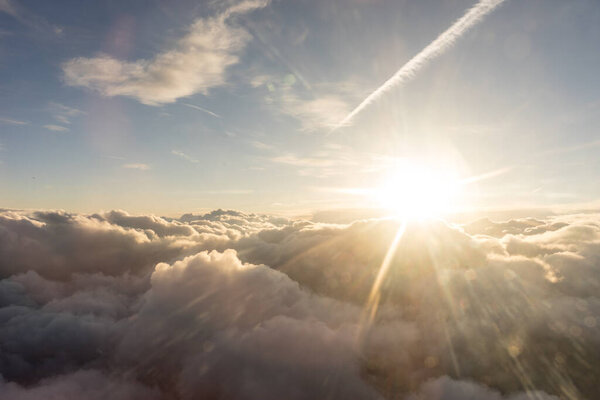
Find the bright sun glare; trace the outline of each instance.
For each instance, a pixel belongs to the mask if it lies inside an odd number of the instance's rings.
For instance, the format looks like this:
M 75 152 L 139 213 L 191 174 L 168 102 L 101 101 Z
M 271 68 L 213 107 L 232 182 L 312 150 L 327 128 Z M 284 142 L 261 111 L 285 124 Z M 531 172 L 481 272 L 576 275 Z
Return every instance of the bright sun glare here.
M 436 170 L 414 163 L 405 163 L 398 166 L 384 179 L 382 183 L 374 192 L 375 199 L 380 206 L 388 210 L 397 216 L 407 219 L 423 219 L 437 217 L 450 211 L 454 208 L 461 185 L 456 175 L 449 171 Z

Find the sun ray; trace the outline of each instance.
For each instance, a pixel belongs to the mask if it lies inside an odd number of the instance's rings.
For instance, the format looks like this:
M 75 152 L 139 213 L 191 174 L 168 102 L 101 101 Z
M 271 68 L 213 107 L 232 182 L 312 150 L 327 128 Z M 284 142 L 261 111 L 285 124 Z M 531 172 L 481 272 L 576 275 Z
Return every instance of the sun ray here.
M 357 334 L 356 345 L 357 349 L 361 348 L 365 336 L 373 322 L 377 312 L 381 296 L 381 286 L 386 276 L 400 242 L 406 230 L 406 221 L 403 219 L 400 225 L 378 271 L 377 275 L 362 313 Z

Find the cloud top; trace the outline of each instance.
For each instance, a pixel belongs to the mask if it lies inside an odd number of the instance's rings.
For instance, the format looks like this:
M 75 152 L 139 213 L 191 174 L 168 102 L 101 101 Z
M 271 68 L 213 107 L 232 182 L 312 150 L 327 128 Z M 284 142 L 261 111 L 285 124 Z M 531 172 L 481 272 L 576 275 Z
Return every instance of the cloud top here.
M 360 348 L 356 346 L 363 308 L 384 255 L 399 226 L 397 221 L 382 219 L 361 220 L 350 224 L 328 224 L 220 209 L 206 214 L 188 214 L 176 219 L 114 211 L 86 215 L 46 211 L 0 212 L 0 394 L 9 399 L 77 398 L 156 399 L 303 399 L 324 398 L 462 400 L 587 399 L 596 393 L 595 377 L 599 373 L 600 285 L 600 226 L 597 214 L 556 216 L 544 219 L 517 219 L 497 223 L 486 219 L 460 226 L 437 221 L 408 224 L 381 288 L 379 308 Z

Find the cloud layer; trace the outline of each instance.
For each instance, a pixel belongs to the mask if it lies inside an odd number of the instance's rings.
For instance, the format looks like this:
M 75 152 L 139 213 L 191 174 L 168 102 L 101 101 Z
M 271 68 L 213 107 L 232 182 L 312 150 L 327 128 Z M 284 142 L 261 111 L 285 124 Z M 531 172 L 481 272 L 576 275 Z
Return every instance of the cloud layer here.
M 197 399 L 307 399 L 322 398 L 462 400 L 593 399 L 600 367 L 600 298 L 600 226 L 598 215 L 574 215 L 495 222 L 486 219 L 458 227 L 439 221 L 408 225 L 380 292 L 379 310 L 362 343 L 357 341 L 364 304 L 387 248 L 399 226 L 398 221 L 382 219 L 360 220 L 346 226 L 218 210 L 202 215 L 187 214 L 178 219 L 130 215 L 119 210 L 88 215 L 41 211 L 31 212 L 2 211 L 0 217 L 0 397 L 10 399 Z
M 207 93 L 208 89 L 225 84 L 225 74 L 228 67 L 237 63 L 239 59 L 239 53 L 250 39 L 250 35 L 244 28 L 233 26 L 230 21 L 234 16 L 247 13 L 267 5 L 267 0 L 247 0 L 230 7 L 216 16 L 197 19 L 189 28 L 187 34 L 178 40 L 173 48 L 160 53 L 151 59 L 142 59 L 131 62 L 117 59 L 105 54 L 90 58 L 81 57 L 69 60 L 63 64 L 64 81 L 69 85 L 86 87 L 108 96 L 126 96 L 135 98 L 144 104 L 155 105 L 174 102 L 179 98 L 189 96 L 196 93 Z

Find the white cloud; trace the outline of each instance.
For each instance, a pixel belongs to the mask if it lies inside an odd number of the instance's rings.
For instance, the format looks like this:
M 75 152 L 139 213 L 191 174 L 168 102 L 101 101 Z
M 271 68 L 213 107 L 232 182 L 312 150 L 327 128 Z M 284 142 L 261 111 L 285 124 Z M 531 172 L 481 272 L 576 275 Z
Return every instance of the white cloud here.
M 3 12 L 15 17 L 17 16 L 17 12 L 16 8 L 12 2 L 11 0 L 0 0 L 0 12 Z
M 549 395 L 543 392 L 535 391 L 529 391 L 525 393 L 503 396 L 497 391 L 483 385 L 468 381 L 454 380 L 445 376 L 426 382 L 421 388 L 418 395 L 409 396 L 407 400 L 528 400 L 532 399 L 541 400 L 560 400 L 559 397 Z
M 441 221 L 409 224 L 381 288 L 379 309 L 362 347 L 355 344 L 364 302 L 399 222 L 388 219 L 360 220 L 344 226 L 218 209 L 204 214 L 185 214 L 179 220 L 114 211 L 87 215 L 45 211 L 0 211 L 0 393 L 11 399 L 75 398 L 156 399 L 189 399 L 218 397 L 240 399 L 388 398 L 458 400 L 592 399 L 597 391 L 600 320 L 600 214 L 567 215 L 496 222 L 484 220 L 458 227 Z
M 5 13 L 16 19 L 16 20 L 32 29 L 43 32 L 43 33 L 50 32 L 59 37 L 63 32 L 63 28 L 59 26 L 50 24 L 47 20 L 31 12 L 23 7 L 16 0 L 0 0 L 0 13 Z
M 123 168 L 131 169 L 144 170 L 149 170 L 150 168 L 150 166 L 146 164 L 142 163 L 130 163 L 126 164 L 123 164 Z
M 69 128 L 62 126 L 51 124 L 46 124 L 48 125 L 44 125 L 43 127 L 49 130 L 57 132 L 64 132 L 69 131 Z
M 247 189 L 224 189 L 222 190 L 210 190 L 202 191 L 202 193 L 211 194 L 217 194 L 215 195 L 223 194 L 240 195 L 253 193 L 254 191 L 255 190 Z
M 217 118 L 222 118 L 220 115 L 213 112 L 202 107 L 195 105 L 187 103 L 181 103 L 185 106 L 201 111 L 210 115 Z
M 339 158 L 329 153 L 308 155 L 304 156 L 290 153 L 269 157 L 267 160 L 271 162 L 297 168 L 296 169 L 297 174 L 303 176 L 309 176 L 317 178 L 323 178 L 348 173 L 348 168 L 352 168 L 356 166 L 356 161 Z
M 284 154 L 286 155 L 275 156 L 270 159 L 272 162 L 284 164 L 301 167 L 330 167 L 336 164 L 335 160 L 324 158 L 300 157 L 293 154 Z
M 357 97 L 357 93 L 362 93 L 354 83 L 344 83 L 312 85 L 308 92 L 300 87 L 296 75 L 290 74 L 281 77 L 258 75 L 250 78 L 250 84 L 256 88 L 262 87 L 265 93 L 265 103 L 276 112 L 291 116 L 299 121 L 303 130 L 312 131 L 324 128 L 332 128 L 351 111 L 347 100 Z
M 0 376 L 0 391 L 5 399 L 16 400 L 72 399 L 101 400 L 107 399 L 120 400 L 160 400 L 159 392 L 137 382 L 124 379 L 115 379 L 97 370 L 83 370 L 68 374 L 62 375 L 46 379 L 34 386 L 22 386 L 14 383 L 4 382 Z
M 0 118 L 0 123 L 2 123 L 14 125 L 28 125 L 29 123 L 30 122 L 18 120 L 9 118 L 1 117 Z
M 181 151 L 176 150 L 172 150 L 171 153 L 172 154 L 177 156 L 183 159 L 192 163 L 197 163 L 200 161 L 188 155 Z
M 116 59 L 106 54 L 91 58 L 78 57 L 63 64 L 64 81 L 69 85 L 86 87 L 108 96 L 127 96 L 135 98 L 144 104 L 155 105 L 174 102 L 179 98 L 189 96 L 196 93 L 207 93 L 210 88 L 222 85 L 226 82 L 226 69 L 238 62 L 240 52 L 251 38 L 250 34 L 243 28 L 235 26 L 231 23 L 231 18 L 266 6 L 267 0 L 247 0 L 233 6 L 213 17 L 197 19 L 189 28 L 187 34 L 178 40 L 174 48 L 158 54 L 152 59 L 144 59 L 131 62 Z
M 257 140 L 254 140 L 250 142 L 253 147 L 257 149 L 264 150 L 275 150 L 275 148 L 274 146 Z
M 319 177 L 323 177 L 352 174 L 357 175 L 368 175 L 386 169 L 397 159 L 389 157 L 383 157 L 368 153 L 361 153 L 348 146 L 344 146 L 333 143 L 327 143 L 322 145 L 319 150 L 306 154 L 285 153 L 275 155 L 276 151 L 274 149 L 268 161 L 275 163 L 296 167 L 299 174 L 307 176 Z
M 287 95 L 284 99 L 281 104 L 283 112 L 301 121 L 304 129 L 312 130 L 319 128 L 330 128 L 335 126 L 350 110 L 348 103 L 339 96 L 331 95 L 327 95 L 312 99 L 307 100 L 303 100 L 291 95 Z
M 65 125 L 71 124 L 71 120 L 75 117 L 85 114 L 86 113 L 76 108 L 67 106 L 60 103 L 51 102 L 48 106 L 50 112 L 53 113 L 53 117 L 59 122 Z

